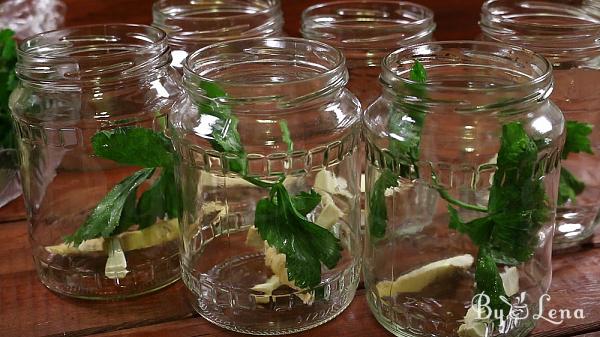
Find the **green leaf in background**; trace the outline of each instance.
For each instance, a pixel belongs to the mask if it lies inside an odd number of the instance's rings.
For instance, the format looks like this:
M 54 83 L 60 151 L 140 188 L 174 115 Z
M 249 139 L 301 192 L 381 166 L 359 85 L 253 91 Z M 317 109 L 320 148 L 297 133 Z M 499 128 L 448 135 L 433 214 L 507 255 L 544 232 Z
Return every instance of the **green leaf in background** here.
M 585 188 L 585 184 L 579 180 L 569 171 L 565 167 L 561 168 L 560 177 L 558 199 L 558 205 L 563 205 L 569 200 L 576 201 L 576 196 L 583 192 Z
M 281 129 L 283 142 L 287 144 L 288 149 L 288 153 L 294 152 L 293 151 L 294 147 L 290 132 L 286 121 L 282 119 L 279 123 Z
M 12 149 L 16 148 L 16 135 L 13 126 L 8 105 L 9 101 L 9 97 L 12 92 L 17 86 L 18 80 L 16 76 L 15 69 L 17 59 L 16 48 L 16 43 L 13 37 L 14 32 L 8 29 L 0 30 L 0 149 Z
M 96 155 L 104 158 L 109 159 L 121 164 L 153 168 L 154 167 L 172 167 L 174 160 L 172 145 L 170 140 L 160 132 L 157 132 L 150 129 L 139 127 L 121 127 L 110 130 L 101 131 L 92 136 L 92 146 Z
M 568 158 L 569 153 L 584 153 L 593 154 L 590 137 L 593 127 L 591 124 L 574 121 L 566 121 L 566 138 L 564 147 L 561 156 L 563 160 Z M 585 188 L 585 184 L 579 180 L 569 171 L 564 166 L 561 170 L 558 198 L 558 205 L 562 205 L 569 201 L 576 202 L 576 196 L 583 192 Z
M 72 235 L 65 238 L 65 243 L 71 243 L 75 246 L 80 245 L 82 241 L 93 239 L 101 236 L 106 238 L 114 235 L 113 233 L 121 223 L 124 209 L 127 203 L 131 204 L 131 195 L 135 195 L 138 187 L 154 174 L 154 168 L 144 168 L 131 175 L 113 187 L 105 197 L 101 200 L 82 226 Z

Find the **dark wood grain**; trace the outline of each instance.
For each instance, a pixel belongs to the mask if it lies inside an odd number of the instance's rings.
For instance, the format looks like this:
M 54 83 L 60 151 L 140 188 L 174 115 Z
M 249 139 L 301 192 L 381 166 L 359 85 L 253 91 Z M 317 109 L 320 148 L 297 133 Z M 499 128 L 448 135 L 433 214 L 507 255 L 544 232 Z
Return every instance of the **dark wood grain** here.
M 183 286 L 179 283 L 153 294 L 125 301 L 103 302 L 92 302 L 61 297 L 44 288 L 37 278 L 30 255 L 26 221 L 4 223 L 0 228 L 0 235 L 3 239 L 0 249 L 0 336 L 17 337 L 40 336 L 82 336 L 86 335 L 142 337 L 163 336 L 210 336 L 219 337 L 240 335 L 219 328 L 196 316 L 185 300 Z M 556 256 L 554 263 L 554 279 L 550 294 L 552 298 L 545 309 L 571 309 L 582 308 L 586 316 L 584 320 L 568 319 L 558 326 L 543 322 L 537 327 L 532 336 L 539 337 L 570 336 L 579 333 L 589 333 L 600 329 L 600 249 L 591 244 L 578 251 Z M 316 337 L 321 336 L 377 337 L 389 335 L 375 320 L 367 307 L 363 290 L 359 290 L 355 300 L 347 310 L 331 322 L 299 335 Z
M 142 337 L 241 336 L 217 327 L 196 316 L 183 297 L 184 287 L 179 283 L 153 294 L 120 302 L 92 302 L 65 298 L 48 291 L 38 280 L 32 263 L 26 221 L 0 223 L 0 332 L 1 337 L 52 336 L 76 336 L 93 335 L 97 337 Z M 536 337 L 571 336 L 582 334 L 586 337 L 600 337 L 600 234 L 595 239 L 581 249 L 556 256 L 554 260 L 554 279 L 551 291 L 552 300 L 546 308 L 567 309 L 583 308 L 587 318 L 582 320 L 569 319 L 557 326 L 541 322 L 532 335 Z M 116 22 L 151 23 L 151 0 L 65 0 L 68 6 L 66 25 Z M 437 40 L 460 39 L 473 39 L 478 33 L 477 21 L 482 0 L 423 0 L 418 2 L 434 9 L 438 26 L 435 36 Z M 349 308 L 333 321 L 297 336 L 322 336 L 375 337 L 391 335 L 378 325 L 367 307 L 363 290 L 360 290 Z M 298 36 L 301 11 L 318 0 L 283 0 L 286 24 L 285 29 L 289 35 Z M 0 210 L 0 222 L 23 218 L 24 210 L 20 199 Z
M 13 221 L 22 220 L 26 218 L 26 214 L 23 197 L 21 196 L 14 200 L 4 206 L 0 210 L 0 223 Z

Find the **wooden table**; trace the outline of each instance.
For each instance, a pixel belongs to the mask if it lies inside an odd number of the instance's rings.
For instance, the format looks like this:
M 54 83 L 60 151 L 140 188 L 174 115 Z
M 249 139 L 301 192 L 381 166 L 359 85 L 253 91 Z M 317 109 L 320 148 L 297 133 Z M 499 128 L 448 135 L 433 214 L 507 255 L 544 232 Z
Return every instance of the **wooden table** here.
M 0 210 L 0 337 L 53 336 L 114 336 L 149 337 L 236 336 L 240 335 L 219 328 L 198 317 L 184 299 L 182 283 L 178 283 L 154 294 L 119 302 L 92 302 L 61 297 L 45 289 L 38 280 L 32 262 L 23 205 L 20 199 Z M 554 257 L 554 277 L 550 294 L 553 298 L 546 306 L 546 313 L 551 309 L 584 309 L 585 319 L 565 319 L 562 324 L 556 325 L 541 321 L 531 336 L 600 336 L 600 232 L 594 241 L 571 253 Z M 68 7 L 66 25 L 107 22 L 118 22 L 149 23 L 151 16 L 151 0 L 66 0 Z M 438 29 L 435 35 L 437 40 L 458 39 L 473 39 L 478 33 L 477 21 L 481 1 L 467 0 L 428 0 L 419 2 L 435 10 Z M 392 336 L 374 320 L 366 305 L 364 290 L 360 289 L 352 305 L 336 319 L 322 326 L 298 335 L 307 336 L 343 336 L 368 337 Z M 287 34 L 298 35 L 300 11 L 316 0 L 283 0 Z

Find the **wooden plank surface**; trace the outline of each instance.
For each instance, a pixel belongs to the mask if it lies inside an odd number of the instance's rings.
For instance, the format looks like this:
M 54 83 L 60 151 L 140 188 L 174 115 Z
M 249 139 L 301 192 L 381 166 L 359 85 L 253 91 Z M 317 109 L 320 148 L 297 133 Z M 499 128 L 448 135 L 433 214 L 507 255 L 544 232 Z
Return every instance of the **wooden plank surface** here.
M 0 337 L 52 336 L 76 336 L 93 335 L 98 337 L 121 336 L 131 337 L 208 336 L 241 336 L 217 327 L 198 317 L 184 299 L 184 287 L 179 283 L 153 294 L 120 302 L 92 302 L 61 297 L 45 289 L 37 279 L 30 253 L 26 221 L 0 223 L 0 316 Z M 546 308 L 567 309 L 583 308 L 587 318 L 581 320 L 570 319 L 558 326 L 548 323 L 541 323 L 533 333 L 534 337 L 571 336 L 579 334 L 588 337 L 600 336 L 600 272 L 600 241 L 589 245 L 579 251 L 557 256 L 554 261 L 554 282 L 550 293 L 552 299 Z M 66 0 L 68 7 L 66 25 L 114 22 L 151 23 L 151 0 Z M 437 40 L 458 39 L 473 39 L 478 33 L 477 21 L 482 0 L 427 0 L 417 2 L 428 6 L 434 10 L 438 27 L 435 36 Z M 392 335 L 379 326 L 367 308 L 363 289 L 359 291 L 352 305 L 336 319 L 324 325 L 299 335 L 306 336 L 324 336 L 375 337 Z M 303 9 L 318 0 L 283 0 L 286 24 L 285 29 L 289 35 L 298 36 L 300 14 Z M 25 210 L 18 199 L 10 205 L 0 210 L 0 222 L 22 218 Z
M 141 337 L 164 336 L 210 336 L 219 337 L 240 335 L 214 326 L 196 315 L 186 301 L 183 287 L 180 282 L 154 294 L 124 301 L 96 302 L 70 299 L 56 295 L 43 287 L 37 278 L 30 254 L 26 221 L 0 224 L 0 235 L 3 239 L 0 249 L 0 336 L 17 337 L 42 336 L 83 336 L 93 334 L 104 337 L 113 336 Z M 545 309 L 583 309 L 586 317 L 582 320 L 568 319 L 558 326 L 548 323 L 541 323 L 531 336 L 538 337 L 571 336 L 580 333 L 589 333 L 600 329 L 600 242 L 584 246 L 581 250 L 557 256 L 554 261 L 554 281 L 550 292 L 551 300 Z M 376 337 L 389 335 L 373 318 L 367 307 L 363 289 L 359 291 L 352 305 L 336 319 L 322 326 L 298 335 L 315 337 L 322 336 Z

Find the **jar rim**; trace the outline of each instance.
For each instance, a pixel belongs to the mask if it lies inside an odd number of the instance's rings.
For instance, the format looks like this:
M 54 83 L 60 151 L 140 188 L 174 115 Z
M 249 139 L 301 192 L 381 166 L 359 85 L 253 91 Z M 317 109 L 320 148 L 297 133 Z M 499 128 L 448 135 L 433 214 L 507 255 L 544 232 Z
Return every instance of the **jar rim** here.
M 461 40 L 457 41 L 440 41 L 424 43 L 401 48 L 393 52 L 384 59 L 382 65 L 382 78 L 386 76 L 391 77 L 400 82 L 409 85 L 423 85 L 423 84 L 402 76 L 411 72 L 408 66 L 400 72 L 395 71 L 391 65 L 398 64 L 398 60 L 406 60 L 410 61 L 412 66 L 412 60 L 416 59 L 423 63 L 426 70 L 429 66 L 427 61 L 432 59 L 431 53 L 435 50 L 457 48 L 464 50 L 476 51 L 474 47 L 478 47 L 484 51 L 490 51 L 495 50 L 501 54 L 520 54 L 521 57 L 526 57 L 536 61 L 535 65 L 539 67 L 539 73 L 529 80 L 521 83 L 511 84 L 497 84 L 492 88 L 476 88 L 461 86 L 452 86 L 436 84 L 429 81 L 424 86 L 429 90 L 443 90 L 462 91 L 466 92 L 473 91 L 496 91 L 522 89 L 539 85 L 552 80 L 552 64 L 543 56 L 528 49 L 517 46 L 501 43 L 478 41 Z M 527 63 L 533 67 L 534 63 Z
M 174 18 L 178 16 L 165 11 L 164 9 L 175 6 L 185 4 L 193 4 L 193 0 L 154 0 L 152 7 L 153 11 L 160 13 L 165 16 L 169 18 Z M 270 12 L 275 12 L 279 8 L 281 4 L 281 0 L 262 0 L 265 4 L 269 4 L 271 5 L 261 10 L 255 12 L 233 15 L 228 15 L 227 18 L 235 18 L 248 16 L 255 15 L 259 15 L 266 14 Z M 201 21 L 222 20 L 222 17 L 190 17 L 186 16 L 186 20 L 193 21 Z M 225 4 L 224 2 L 218 1 L 214 4 L 221 5 Z
M 573 31 L 584 29 L 591 29 L 598 30 L 600 22 L 600 16 L 592 14 L 592 12 L 563 3 L 545 0 L 534 2 L 539 5 L 545 5 L 537 8 L 542 12 L 549 14 L 548 12 L 552 12 L 553 16 L 559 16 L 565 18 L 575 18 L 571 14 L 582 14 L 586 17 L 578 17 L 578 19 L 589 19 L 588 22 L 569 22 L 568 27 L 563 24 L 557 24 L 538 22 L 523 22 L 512 17 L 513 13 L 508 12 L 507 9 L 514 9 L 523 2 L 516 1 L 498 0 L 486 0 L 482 5 L 481 11 L 482 17 L 486 17 L 497 22 L 501 19 L 503 25 L 517 25 L 522 27 L 526 27 L 548 29 L 566 29 Z M 499 11 L 495 11 L 493 7 L 501 5 L 504 10 Z M 529 5 L 528 8 L 536 8 Z M 529 3 L 525 0 L 524 4 Z M 481 25 L 486 22 L 480 22 Z
M 495 0 L 488 0 L 482 5 L 479 25 L 484 36 L 495 41 L 521 45 L 540 53 L 554 61 L 582 60 L 593 59 L 600 49 L 600 10 L 593 11 L 593 4 L 575 5 L 549 0 L 523 1 Z
M 189 85 L 198 86 L 198 83 L 207 82 L 247 91 L 251 94 L 257 86 L 271 90 L 278 93 L 268 96 L 250 96 L 238 99 L 230 97 L 221 100 L 250 102 L 255 99 L 278 100 L 288 99 L 287 103 L 301 99 L 316 98 L 325 93 L 343 88 L 347 81 L 348 76 L 345 64 L 345 59 L 341 51 L 327 44 L 318 41 L 291 37 L 267 37 L 265 38 L 251 38 L 232 40 L 210 45 L 200 49 L 189 55 L 183 64 L 184 72 L 184 82 L 189 89 Z M 253 57 L 271 56 L 270 62 L 285 62 L 285 46 L 288 44 L 299 50 L 303 45 L 317 51 L 316 56 L 325 61 L 325 52 L 330 57 L 326 60 L 328 64 L 317 69 L 316 73 L 307 78 L 286 79 L 280 82 L 271 82 L 249 83 L 241 81 L 222 81 L 199 71 L 196 65 L 200 64 L 212 67 L 208 71 L 217 69 L 215 64 L 209 64 L 208 60 L 211 56 L 224 57 L 223 61 L 232 64 L 242 64 L 231 60 L 231 53 L 228 57 L 220 51 L 236 52 Z M 316 87 L 320 95 L 315 94 L 315 87 L 309 88 L 308 83 L 319 83 L 326 87 Z M 286 92 L 286 88 L 294 86 L 295 90 Z M 294 53 L 287 55 L 293 57 L 299 54 Z
M 427 7 L 419 4 L 405 1 L 377 0 L 372 1 L 362 0 L 339 0 L 310 6 L 303 11 L 301 18 L 302 22 L 301 30 L 303 37 L 324 41 L 343 49 L 369 49 L 388 50 L 412 43 L 432 34 L 436 27 L 433 11 Z M 350 32 L 349 37 L 345 39 L 343 32 Z M 329 17 L 324 19 L 323 16 L 335 16 L 339 19 Z M 339 20 L 340 16 L 348 16 L 343 20 Z M 393 11 L 383 8 L 392 7 Z M 349 13 L 343 13 L 344 8 Z M 357 31 L 363 33 L 357 35 Z
M 38 46 L 31 46 L 34 48 L 28 49 L 26 47 L 31 45 L 40 40 L 61 33 L 61 35 L 68 32 L 73 32 L 82 30 L 105 29 L 108 27 L 143 30 L 148 30 L 157 35 L 157 39 L 150 39 L 146 36 L 142 37 L 138 36 L 139 39 L 150 43 L 148 45 L 149 49 L 155 45 L 159 45 L 166 41 L 167 35 L 164 31 L 158 28 L 142 24 L 116 23 L 112 23 L 110 24 L 93 24 L 81 25 L 52 30 L 31 36 L 23 40 L 18 46 L 17 50 L 20 56 L 33 56 L 43 58 L 52 59 L 73 58 L 73 56 L 56 56 L 46 53 L 32 53 L 32 51 L 40 51 Z M 106 54 L 100 55 L 90 54 L 92 55 L 79 55 L 75 58 L 86 58 L 91 59 L 95 58 L 106 57 Z M 65 39 L 64 36 L 57 42 L 68 41 L 70 39 Z M 122 54 L 129 53 L 133 53 L 130 51 L 123 51 Z M 93 36 L 85 36 L 85 38 L 93 38 Z M 128 34 L 136 34 L 132 32 Z
M 52 83 L 66 88 L 86 84 L 98 85 L 123 81 L 128 79 L 155 76 L 156 70 L 168 65 L 171 59 L 166 32 L 148 25 L 115 23 L 116 24 L 94 24 L 69 27 L 46 32 L 31 36 L 20 43 L 17 49 L 18 61 L 16 67 L 16 72 L 20 79 L 32 83 Z

